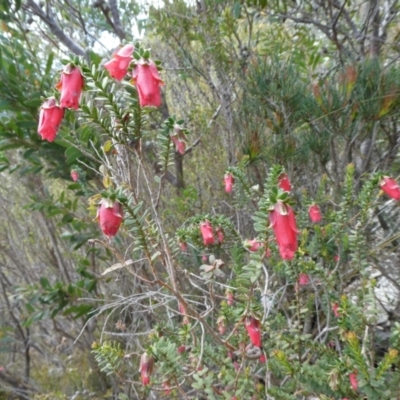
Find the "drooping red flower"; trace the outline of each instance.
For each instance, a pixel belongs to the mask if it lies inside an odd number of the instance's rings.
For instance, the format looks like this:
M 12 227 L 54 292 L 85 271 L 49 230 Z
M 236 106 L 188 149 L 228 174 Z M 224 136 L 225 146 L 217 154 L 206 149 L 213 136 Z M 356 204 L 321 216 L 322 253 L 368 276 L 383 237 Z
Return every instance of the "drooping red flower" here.
M 112 60 L 111 60 L 104 64 L 104 68 L 108 70 L 111 76 L 115 79 L 120 81 L 126 76 L 128 68 L 130 63 L 133 59 L 132 54 L 134 50 L 134 46 L 131 44 L 127 44 L 118 50 L 113 56 Z
M 301 285 L 307 285 L 310 281 L 310 279 L 308 275 L 304 273 L 300 273 L 302 274 L 299 274 L 298 280 L 298 284 Z
M 132 74 L 133 80 L 137 88 L 139 96 L 140 105 L 141 107 L 150 106 L 159 107 L 161 103 L 161 99 L 160 86 L 164 84 L 160 77 L 156 65 L 151 59 L 146 62 L 142 62 L 138 63 L 134 69 Z
M 187 348 L 186 345 L 183 344 L 181 345 L 177 348 L 177 352 L 180 354 L 184 353 L 184 351 L 185 353 Z
M 400 200 L 400 188 L 398 184 L 394 179 L 387 176 L 384 176 L 382 180 L 380 181 L 379 185 L 382 190 L 390 197 L 396 200 Z
M 75 182 L 77 182 L 79 178 L 79 175 L 77 171 L 75 170 L 71 170 L 70 176 L 71 174 L 71 179 Z
M 340 316 L 340 314 L 338 310 L 339 309 L 339 305 L 338 303 L 334 303 L 332 306 L 332 309 L 334 314 L 336 318 L 339 318 Z
M 260 348 L 262 347 L 261 338 L 260 321 L 251 316 L 247 316 L 245 319 L 245 326 L 248 333 L 250 339 L 253 345 Z
M 253 240 L 248 240 L 246 243 L 246 247 L 248 247 L 249 251 L 254 252 L 255 252 L 264 245 L 263 244 L 263 243 L 255 239 L 251 239 Z
M 222 227 L 218 227 L 216 230 L 216 233 L 219 243 L 222 243 L 224 240 L 224 232 Z
M 228 172 L 224 176 L 225 191 L 230 194 L 231 192 L 232 194 L 233 185 L 235 180 L 232 174 Z
M 318 205 L 316 204 L 314 204 L 309 207 L 309 214 L 310 220 L 314 223 L 320 222 L 322 218 L 321 211 Z
M 207 220 L 203 222 L 201 222 L 200 227 L 201 234 L 203 238 L 203 242 L 205 246 L 214 244 L 215 242 L 215 240 L 213 234 L 213 229 L 210 222 Z
M 291 190 L 291 183 L 286 173 L 282 173 L 278 179 L 278 184 L 281 189 L 287 192 L 290 192 Z
M 109 199 L 103 199 L 97 212 L 97 218 L 100 224 L 101 229 L 106 236 L 111 237 L 116 235 L 123 220 L 123 212 L 122 205 L 117 201 L 113 201 Z
M 176 148 L 176 151 L 182 155 L 185 155 L 186 145 L 185 141 L 181 140 L 175 135 L 173 135 L 172 137 L 171 135 L 171 140 L 174 144 Z
M 152 374 L 154 365 L 154 361 L 153 357 L 150 357 L 146 352 L 142 354 L 140 361 L 140 366 L 139 371 L 141 375 L 141 380 L 144 386 L 151 384 L 150 383 L 150 378 Z
M 285 260 L 292 260 L 297 249 L 297 232 L 298 234 L 294 213 L 290 205 L 286 204 L 279 200 L 272 211 L 270 211 L 270 221 L 274 231 L 275 236 L 279 249 L 281 257 Z
M 79 106 L 80 97 L 84 84 L 84 79 L 81 72 L 79 68 L 71 64 L 67 64 L 64 69 L 61 76 L 60 82 L 55 86 L 61 93 L 60 106 L 63 108 L 71 108 L 77 110 Z
M 356 391 L 358 388 L 357 371 L 353 371 L 355 372 L 349 374 L 349 378 L 352 389 Z
M 64 110 L 58 106 L 54 97 L 51 97 L 45 101 L 42 105 L 40 109 L 38 132 L 41 136 L 43 140 L 46 140 L 50 142 L 54 141 L 60 125 L 62 121 L 64 113 Z

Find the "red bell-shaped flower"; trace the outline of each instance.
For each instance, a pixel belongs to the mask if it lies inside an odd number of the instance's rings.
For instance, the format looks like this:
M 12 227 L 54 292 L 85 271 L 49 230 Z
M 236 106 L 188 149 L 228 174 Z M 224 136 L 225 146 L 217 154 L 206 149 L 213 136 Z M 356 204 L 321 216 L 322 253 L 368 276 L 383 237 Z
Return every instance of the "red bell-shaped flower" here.
M 400 200 L 400 188 L 398 184 L 394 179 L 387 176 L 384 176 L 382 180 L 380 181 L 379 185 L 382 190 L 390 197 L 396 200 Z
M 118 50 L 113 56 L 112 60 L 111 60 L 104 64 L 104 68 L 108 70 L 111 76 L 112 77 L 117 80 L 120 81 L 126 76 L 128 68 L 130 63 L 133 59 L 132 54 L 134 50 L 134 46 L 131 44 L 127 44 Z
M 210 222 L 207 219 L 205 222 L 201 222 L 200 227 L 201 234 L 203 238 L 203 242 L 205 246 L 214 244 L 215 242 L 215 240 L 213 234 L 213 229 Z
M 83 77 L 79 68 L 71 65 L 72 64 L 67 64 L 62 73 L 60 82 L 55 86 L 61 93 L 60 106 L 63 108 L 71 108 L 77 110 L 79 106 L 80 97 L 84 85 L 84 81 Z
M 314 204 L 309 207 L 309 214 L 310 220 L 314 223 L 320 222 L 322 218 L 321 211 L 318 205 L 316 204 Z
M 160 77 L 156 65 L 153 61 L 149 60 L 145 62 L 138 63 L 134 69 L 132 74 L 133 80 L 137 88 L 139 96 L 140 105 L 141 107 L 150 106 L 159 107 L 161 103 L 161 99 L 160 86 L 164 84 Z
M 274 231 L 275 236 L 279 249 L 281 257 L 285 260 L 292 260 L 297 249 L 297 232 L 298 234 L 294 213 L 290 205 L 286 204 L 279 200 L 275 205 L 274 210 L 270 211 L 270 221 Z
M 232 174 L 228 172 L 224 176 L 225 191 L 230 194 L 232 191 L 234 182 L 234 178 Z
M 103 199 L 97 212 L 97 218 L 99 222 L 101 229 L 106 236 L 111 237 L 116 235 L 123 220 L 123 210 L 121 204 L 117 201 L 113 201 L 109 199 Z
M 38 132 L 41 136 L 43 140 L 46 140 L 50 142 L 54 141 L 55 138 L 64 115 L 64 110 L 58 106 L 54 97 L 51 97 L 44 102 L 41 107 L 40 112 L 39 121 Z
M 262 346 L 261 338 L 260 321 L 251 316 L 247 316 L 245 319 L 245 326 L 252 344 L 257 347 L 261 348 Z
M 154 361 L 153 357 L 149 357 L 147 353 L 146 352 L 142 354 L 140 361 L 140 366 L 139 371 L 141 375 L 141 379 L 144 386 L 151 384 L 150 383 L 150 378 L 152 374 L 154 365 Z
M 282 173 L 278 179 L 278 184 L 281 189 L 287 192 L 290 192 L 291 190 L 291 183 L 286 173 Z

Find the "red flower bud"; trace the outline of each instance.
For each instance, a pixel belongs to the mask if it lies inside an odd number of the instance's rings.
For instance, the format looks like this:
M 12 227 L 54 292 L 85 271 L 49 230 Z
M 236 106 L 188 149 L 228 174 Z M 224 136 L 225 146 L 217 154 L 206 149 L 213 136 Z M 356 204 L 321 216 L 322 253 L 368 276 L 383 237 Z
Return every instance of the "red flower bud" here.
M 380 181 L 379 185 L 382 190 L 390 197 L 396 200 L 400 200 L 400 188 L 398 184 L 394 179 L 387 176 L 386 176 Z
M 218 227 L 216 230 L 216 233 L 219 243 L 222 243 L 224 240 L 224 232 L 222 227 Z
M 338 310 L 339 308 L 339 304 L 337 303 L 335 303 L 332 305 L 332 309 L 336 318 L 339 318 L 340 316 L 340 314 Z
M 141 375 L 141 378 L 143 385 L 149 385 L 150 383 L 150 378 L 153 371 L 154 364 L 154 360 L 153 357 L 149 357 L 147 353 L 146 352 L 142 354 L 140 361 L 140 366 L 139 371 Z
M 350 373 L 349 378 L 352 389 L 356 391 L 358 388 L 357 371 Z
M 225 191 L 228 193 L 231 193 L 232 191 L 233 185 L 235 180 L 232 174 L 228 172 L 224 176 Z
M 261 348 L 262 345 L 261 340 L 261 335 L 260 324 L 259 320 L 258 320 L 251 316 L 249 316 L 245 318 L 245 326 L 251 341 L 254 346 Z
M 215 240 L 213 234 L 213 229 L 209 221 L 207 219 L 206 221 L 201 223 L 200 225 L 200 229 L 202 237 L 203 237 L 203 242 L 205 246 L 214 244 Z
M 120 81 L 126 76 L 128 68 L 130 63 L 133 59 L 132 54 L 134 50 L 134 46 L 131 44 L 127 44 L 118 50 L 113 56 L 112 60 L 104 64 L 104 68 L 108 70 L 111 76 L 115 79 Z
M 182 252 L 188 251 L 187 250 L 187 243 L 183 241 L 184 242 L 179 242 L 179 246 Z
M 186 350 L 186 346 L 183 344 L 177 348 L 177 352 L 180 354 L 184 353 Z
M 164 84 L 160 77 L 156 65 L 153 61 L 149 60 L 147 63 L 145 62 L 138 63 L 134 69 L 132 74 L 133 80 L 137 88 L 139 96 L 140 105 L 141 107 L 150 106 L 159 107 L 161 103 L 161 99 L 160 86 Z
M 318 205 L 316 204 L 314 204 L 309 207 L 309 214 L 310 220 L 314 223 L 321 221 L 322 217 L 320 209 Z
M 54 141 L 55 138 L 60 125 L 65 111 L 56 104 L 56 100 L 53 96 L 43 103 L 40 109 L 38 132 L 41 136 L 43 140 L 46 140 L 50 142 Z
M 264 245 L 263 244 L 263 243 L 259 241 L 255 240 L 257 239 L 253 239 L 251 240 L 247 240 L 245 244 L 246 247 L 248 247 L 249 251 L 254 252 L 255 252 Z
M 229 306 L 233 305 L 234 301 L 234 296 L 232 292 L 228 290 L 226 291 L 227 305 Z
M 291 183 L 286 173 L 282 173 L 278 179 L 278 184 L 280 188 L 284 191 L 289 192 L 291 191 Z
M 75 170 L 71 170 L 70 176 L 71 174 L 71 179 L 75 182 L 77 182 L 79 178 L 79 175 L 77 171 Z
M 278 245 L 281 257 L 285 260 L 292 260 L 297 249 L 297 230 L 295 217 L 292 208 L 288 205 L 280 201 L 279 200 L 272 211 L 270 211 L 270 221 L 274 231 L 276 240 Z
M 62 73 L 60 82 L 55 86 L 61 93 L 60 106 L 63 108 L 71 108 L 77 110 L 79 106 L 80 97 L 84 84 L 84 80 L 80 70 L 78 67 L 75 67 L 70 64 L 67 64 Z
M 113 201 L 109 199 L 103 199 L 97 212 L 97 218 L 99 221 L 101 229 L 106 236 L 111 237 L 116 235 L 123 220 L 123 210 L 121 204 L 117 201 Z
M 186 144 L 185 141 L 181 140 L 175 135 L 173 135 L 172 137 L 171 135 L 171 140 L 174 144 L 176 147 L 176 151 L 182 155 L 186 154 L 185 153 L 186 148 Z
M 310 281 L 310 279 L 308 275 L 304 273 L 301 273 L 298 278 L 298 281 L 299 285 L 305 285 L 309 283 Z

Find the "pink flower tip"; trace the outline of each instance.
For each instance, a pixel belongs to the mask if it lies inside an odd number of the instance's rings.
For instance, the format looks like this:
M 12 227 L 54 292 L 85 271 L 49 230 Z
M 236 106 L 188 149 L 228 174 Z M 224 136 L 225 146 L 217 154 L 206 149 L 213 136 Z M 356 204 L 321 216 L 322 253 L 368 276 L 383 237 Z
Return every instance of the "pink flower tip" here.
M 298 278 L 298 281 L 299 285 L 307 285 L 310 281 L 309 275 L 304 273 L 301 273 Z
M 232 194 L 233 185 L 235 180 L 232 174 L 228 172 L 224 176 L 225 191 L 230 194 L 231 192 Z
M 70 174 L 71 175 L 71 179 L 75 182 L 77 182 L 79 178 L 79 175 L 77 171 L 76 170 L 72 170 Z
M 352 389 L 356 391 L 358 389 L 358 385 L 357 374 L 358 374 L 355 370 L 355 372 L 349 374 L 349 378 Z
M 258 251 L 259 248 L 263 247 L 263 243 L 257 240 L 258 239 L 253 239 L 251 240 L 247 240 L 245 243 L 246 247 L 248 248 L 250 252 L 254 252 Z

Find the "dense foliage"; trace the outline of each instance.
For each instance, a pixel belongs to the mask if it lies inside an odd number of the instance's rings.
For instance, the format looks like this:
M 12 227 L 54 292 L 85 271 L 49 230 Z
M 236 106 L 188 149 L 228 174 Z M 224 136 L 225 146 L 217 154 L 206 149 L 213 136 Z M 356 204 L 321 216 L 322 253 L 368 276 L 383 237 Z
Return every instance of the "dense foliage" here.
M 162 8 L 115 0 L 48 2 L 1 0 L 0 5 L 0 149 L 2 228 L 0 235 L 0 399 L 264 399 L 395 399 L 399 398 L 400 304 L 398 185 L 400 131 L 399 7 L 396 1 L 338 2 L 331 0 L 303 2 L 232 0 L 164 1 Z

